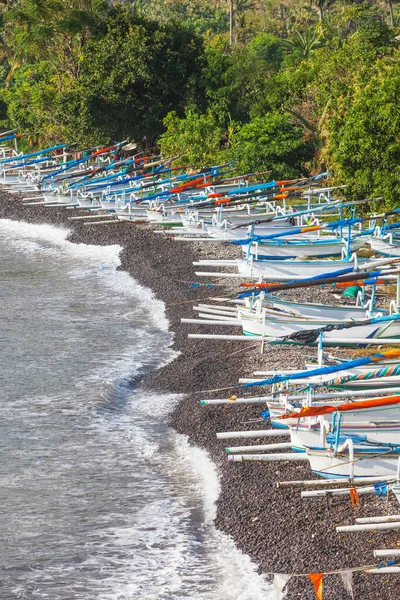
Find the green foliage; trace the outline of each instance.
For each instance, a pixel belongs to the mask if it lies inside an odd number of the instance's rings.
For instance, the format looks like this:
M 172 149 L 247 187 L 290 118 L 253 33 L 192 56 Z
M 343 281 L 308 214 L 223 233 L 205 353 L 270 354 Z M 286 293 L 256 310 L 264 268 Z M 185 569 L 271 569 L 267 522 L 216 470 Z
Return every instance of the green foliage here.
M 398 100 L 400 92 L 399 57 L 392 63 L 385 63 L 379 66 L 378 71 L 366 85 L 356 90 L 352 104 L 347 113 L 345 121 L 332 116 L 331 121 L 332 132 L 329 148 L 332 163 L 338 180 L 348 182 L 352 192 L 359 197 L 384 197 L 385 204 L 389 207 L 398 205 L 400 197 L 400 108 Z
M 264 33 L 257 36 L 250 40 L 248 46 L 248 57 L 256 61 L 261 61 L 264 68 L 272 72 L 274 71 L 278 71 L 282 63 L 284 55 L 284 47 L 281 39 L 269 33 Z
M 221 142 L 224 136 L 224 131 L 217 123 L 213 115 L 209 111 L 205 114 L 200 114 L 192 109 L 188 109 L 185 118 L 179 118 L 175 111 L 168 114 L 164 121 L 166 130 L 161 136 L 159 141 L 162 150 L 165 155 L 175 155 L 182 154 L 182 160 L 195 167 L 209 166 L 215 163 L 220 151 Z
M 76 141 L 85 145 L 121 139 L 135 140 L 149 146 L 159 141 L 164 154 L 184 154 L 184 160 L 199 167 L 235 158 L 241 171 L 273 169 L 274 177 L 297 177 L 319 168 L 332 170 L 336 181 L 349 184 L 349 196 L 384 195 L 389 206 L 397 203 L 400 124 L 396 99 L 399 95 L 399 29 L 390 25 L 399 23 L 400 3 L 381 0 L 233 0 L 233 33 L 230 45 L 229 24 L 229 3 L 225 0 L 67 0 L 16 0 L 0 5 L 0 122 L 4 127 L 40 133 L 40 141 Z
M 39 60 L 49 60 L 57 64 L 60 69 L 66 72 L 73 78 L 77 78 L 79 74 L 79 63 L 84 45 L 87 39 L 93 36 L 100 35 L 104 30 L 104 23 L 110 13 L 116 11 L 108 2 L 97 0 L 87 2 L 83 0 L 71 0 L 67 2 L 60 0 L 21 0 L 6 13 L 5 34 L 8 45 L 12 48 L 13 52 L 26 62 L 35 62 Z
M 261 104 L 261 113 L 265 112 L 264 107 L 270 94 L 274 95 L 275 89 L 270 87 L 274 77 L 278 73 L 284 57 L 284 45 L 280 39 L 270 34 L 262 34 L 252 39 L 247 46 L 230 49 L 227 40 L 220 36 L 215 38 L 206 46 L 205 55 L 206 64 L 203 70 L 203 79 L 206 96 L 209 107 L 221 124 L 226 125 L 229 118 L 244 123 L 250 120 L 253 108 Z M 279 106 L 282 101 L 281 94 L 277 101 Z M 274 108 L 277 102 L 272 101 Z
M 166 3 L 159 0 L 131 0 L 129 3 L 131 11 L 136 15 L 141 15 L 153 20 L 157 20 L 166 23 L 172 20 L 177 20 L 193 28 L 200 35 L 207 33 L 217 34 L 228 30 L 229 26 L 229 19 L 227 11 L 219 7 L 219 2 L 211 3 L 207 0 L 178 0 Z
M 285 45 L 290 49 L 293 54 L 293 59 L 307 59 L 318 48 L 322 47 L 322 42 L 317 32 L 309 31 L 303 34 L 295 30 L 293 38 L 285 41 Z
M 90 127 L 101 139 L 122 138 L 130 137 L 140 141 L 145 136 L 152 143 L 162 131 L 162 119 L 172 110 L 183 113 L 186 105 L 191 99 L 199 94 L 200 84 L 202 42 L 188 27 L 175 23 L 170 23 L 168 27 L 156 23 L 138 19 L 133 24 L 126 15 L 122 14 L 109 21 L 107 33 L 100 39 L 88 42 L 82 64 L 82 73 L 80 81 Z
M 49 139 L 58 134 L 69 141 L 74 139 L 86 143 L 95 140 L 102 142 L 130 137 L 139 141 L 146 137 L 150 144 L 163 131 L 162 120 L 172 108 L 183 112 L 186 104 L 200 89 L 202 42 L 188 27 L 174 22 L 167 26 L 140 18 L 134 19 L 124 11 L 112 11 L 101 24 L 102 33 L 93 34 L 82 40 L 83 31 L 89 32 L 81 19 L 78 35 L 70 31 L 76 28 L 75 12 L 70 13 L 70 21 L 57 19 L 55 28 L 66 27 L 71 44 L 69 50 L 65 39 L 62 52 L 53 51 L 53 56 L 49 56 L 49 48 L 40 49 L 34 42 L 26 45 L 36 57 L 28 65 L 17 69 L 12 90 L 4 95 L 9 105 L 9 115 L 13 125 L 26 130 L 39 129 Z M 27 35 L 37 37 L 48 27 L 40 19 L 38 29 L 33 28 Z
M 235 57 L 229 50 L 228 40 L 220 36 L 216 36 L 205 46 L 204 59 L 204 64 L 202 72 L 203 85 L 205 92 L 205 98 L 195 99 L 199 109 L 203 109 L 208 105 L 210 109 L 219 120 L 223 120 L 226 114 L 230 113 L 233 107 L 236 103 L 236 97 L 232 88 L 232 72 L 235 68 Z
M 274 112 L 261 117 L 254 118 L 250 123 L 245 125 L 233 136 L 231 156 L 237 163 L 238 171 L 245 172 L 272 170 L 272 178 L 290 178 L 302 176 L 308 173 L 304 163 L 312 160 L 315 148 L 312 142 L 304 140 L 303 130 L 298 126 L 294 125 L 288 116 L 280 112 Z

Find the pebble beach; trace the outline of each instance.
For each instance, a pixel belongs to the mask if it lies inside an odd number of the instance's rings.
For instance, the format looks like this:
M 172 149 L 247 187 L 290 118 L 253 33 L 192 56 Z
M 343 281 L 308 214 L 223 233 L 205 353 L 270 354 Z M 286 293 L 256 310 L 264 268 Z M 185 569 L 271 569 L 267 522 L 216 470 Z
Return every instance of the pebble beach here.
M 194 318 L 192 306 L 202 299 L 228 293 L 225 287 L 190 286 L 196 279 L 192 262 L 202 258 L 239 256 L 239 249 L 227 245 L 174 242 L 167 234 L 155 234 L 151 227 L 122 222 L 88 226 L 81 221 L 71 221 L 72 212 L 66 209 L 37 206 L 23 206 L 21 198 L 3 191 L 0 195 L 0 218 L 61 226 L 70 230 L 69 240 L 75 243 L 122 246 L 121 267 L 143 286 L 151 289 L 156 298 L 163 302 L 174 338 L 173 349 L 178 353 L 174 362 L 131 384 L 146 389 L 180 394 L 181 398 L 170 417 L 170 426 L 188 437 L 190 443 L 208 451 L 220 474 L 221 490 L 217 508 L 216 527 L 231 536 L 239 549 L 250 556 L 262 574 L 272 578 L 273 573 L 297 574 L 322 573 L 375 564 L 373 549 L 400 546 L 400 535 L 395 532 L 365 532 L 354 534 L 336 534 L 335 526 L 354 523 L 354 518 L 399 513 L 398 502 L 390 498 L 389 503 L 374 496 L 361 496 L 361 508 L 353 508 L 348 496 L 325 499 L 301 499 L 299 491 L 276 490 L 275 482 L 311 478 L 309 465 L 300 463 L 231 463 L 227 461 L 224 442 L 216 438 L 216 432 L 261 428 L 259 421 L 260 406 L 201 406 L 201 398 L 223 397 L 233 395 L 239 377 L 249 377 L 254 370 L 284 368 L 304 368 L 306 361 L 317 351 L 299 346 L 266 346 L 261 355 L 260 344 L 227 341 L 189 340 L 186 334 L 196 331 L 195 326 L 180 324 L 181 317 Z M 363 600 L 398 600 L 400 596 L 400 576 L 353 573 L 353 598 Z M 311 582 L 305 577 L 293 577 L 288 586 L 287 600 L 314 600 L 315 593 Z M 332 574 L 324 578 L 324 600 L 344 600 L 350 597 L 339 575 Z M 305 300 L 310 292 L 301 289 L 290 293 L 292 298 Z M 323 301 L 329 297 L 326 290 L 312 291 L 314 300 Z M 203 393 L 219 388 L 228 388 L 227 392 Z M 229 284 L 228 291 L 235 292 L 238 288 Z M 82 211 L 74 211 L 73 215 L 86 214 Z

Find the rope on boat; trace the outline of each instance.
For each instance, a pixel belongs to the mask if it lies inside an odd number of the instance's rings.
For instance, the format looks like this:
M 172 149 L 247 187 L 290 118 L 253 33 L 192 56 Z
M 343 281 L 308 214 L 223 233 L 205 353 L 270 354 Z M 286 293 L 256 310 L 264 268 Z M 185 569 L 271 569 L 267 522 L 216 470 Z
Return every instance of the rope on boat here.
M 330 380 L 324 384 L 327 386 L 334 386 L 353 381 L 359 381 L 392 376 L 396 375 L 400 373 L 400 364 L 386 367 L 376 370 L 374 370 L 359 374 L 349 375 Z
M 334 373 L 356 367 L 368 364 L 372 364 L 389 358 L 400 357 L 400 347 L 383 353 L 379 353 L 358 359 L 344 362 L 339 365 L 319 368 L 318 369 L 301 371 L 301 372 L 282 375 L 275 375 L 267 379 L 261 380 L 254 382 L 243 384 L 243 387 L 247 388 L 247 387 L 271 385 L 289 380 L 309 378 Z

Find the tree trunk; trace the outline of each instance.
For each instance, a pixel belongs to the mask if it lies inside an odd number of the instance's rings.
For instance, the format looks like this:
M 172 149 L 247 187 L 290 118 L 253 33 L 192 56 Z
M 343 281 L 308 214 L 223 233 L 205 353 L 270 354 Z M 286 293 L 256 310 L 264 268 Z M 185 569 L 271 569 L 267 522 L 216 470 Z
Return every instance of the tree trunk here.
M 233 41 L 233 0 L 228 0 L 230 1 L 229 12 L 229 29 L 230 33 L 229 35 L 230 45 L 232 45 Z
M 393 8 L 393 4 L 391 0 L 389 0 L 389 7 L 390 23 L 393 28 L 394 26 L 394 17 Z

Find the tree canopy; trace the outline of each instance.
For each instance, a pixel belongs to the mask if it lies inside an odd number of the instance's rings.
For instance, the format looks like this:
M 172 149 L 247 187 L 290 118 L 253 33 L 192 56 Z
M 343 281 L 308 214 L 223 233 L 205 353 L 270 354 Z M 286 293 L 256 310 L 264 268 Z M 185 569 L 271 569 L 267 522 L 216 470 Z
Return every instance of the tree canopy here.
M 147 147 L 158 145 L 165 154 L 182 154 L 193 167 L 234 161 L 238 171 L 271 170 L 276 177 L 294 177 L 328 169 L 337 183 L 348 183 L 348 196 L 383 195 L 388 206 L 396 204 L 399 190 L 398 157 L 400 152 L 399 77 L 400 2 L 380 0 L 142 0 L 115 2 L 109 0 L 10 0 L 0 5 L 0 118 L 3 126 L 33 133 L 35 143 L 61 141 L 89 144 L 128 139 Z M 230 30 L 230 5 L 233 10 Z

